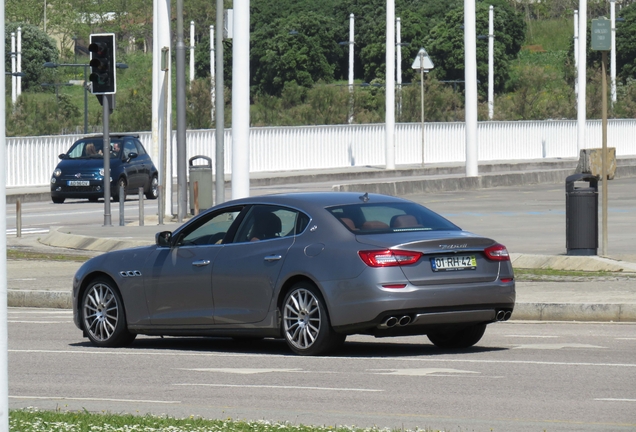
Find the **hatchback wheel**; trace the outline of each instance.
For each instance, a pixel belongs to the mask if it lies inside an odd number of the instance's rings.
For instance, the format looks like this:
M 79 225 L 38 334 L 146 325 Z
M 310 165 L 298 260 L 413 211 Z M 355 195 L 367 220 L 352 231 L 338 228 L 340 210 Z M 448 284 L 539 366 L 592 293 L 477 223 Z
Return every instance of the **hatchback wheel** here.
M 86 334 L 94 345 L 106 347 L 115 347 L 126 346 L 133 342 L 136 336 L 128 331 L 127 327 L 123 302 L 119 293 L 110 280 L 105 278 L 96 278 L 89 286 L 85 292 L 81 303 L 83 318 L 83 323 Z
M 150 185 L 148 191 L 145 195 L 147 199 L 155 200 L 158 196 L 158 180 L 157 176 L 153 176 L 151 179 Z
M 285 339 L 291 350 L 300 355 L 317 355 L 326 353 L 340 346 L 344 341 L 346 336 L 337 333 L 332 329 L 325 304 L 319 292 L 314 286 L 307 283 L 296 283 L 285 297 L 283 304 L 283 317 L 282 328 Z
M 486 324 L 480 324 L 458 329 L 437 331 L 428 333 L 427 336 L 432 343 L 439 348 L 448 349 L 459 349 L 468 348 L 476 344 L 481 339 L 485 332 Z
M 66 198 L 53 197 L 52 199 L 53 203 L 57 204 L 61 204 L 64 203 L 65 199 Z

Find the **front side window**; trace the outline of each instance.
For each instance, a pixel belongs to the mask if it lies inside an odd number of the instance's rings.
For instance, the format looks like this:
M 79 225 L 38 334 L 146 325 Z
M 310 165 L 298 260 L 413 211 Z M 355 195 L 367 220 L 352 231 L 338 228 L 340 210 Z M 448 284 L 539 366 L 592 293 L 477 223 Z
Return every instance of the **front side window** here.
M 177 242 L 177 246 L 203 246 L 208 245 L 223 244 L 233 223 L 238 217 L 243 208 L 233 208 L 210 214 L 208 219 L 201 220 L 200 223 L 183 233 Z
M 236 243 L 251 242 L 281 238 L 292 236 L 302 232 L 308 223 L 309 218 L 296 210 L 283 207 L 267 205 L 254 205 L 247 213 L 244 220 L 238 230 L 234 242 Z
M 357 234 L 386 233 L 394 232 L 415 231 L 459 230 L 460 228 L 441 216 L 423 206 L 413 203 L 365 203 L 359 204 L 333 207 L 326 209 L 351 231 Z

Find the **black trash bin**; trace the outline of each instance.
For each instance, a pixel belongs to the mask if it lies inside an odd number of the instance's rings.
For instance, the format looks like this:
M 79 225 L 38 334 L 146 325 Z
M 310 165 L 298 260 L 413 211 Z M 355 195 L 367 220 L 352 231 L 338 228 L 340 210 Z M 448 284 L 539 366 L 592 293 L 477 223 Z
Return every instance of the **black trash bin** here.
M 213 206 L 213 191 L 212 168 L 212 159 L 206 156 L 198 155 L 189 159 L 189 190 L 190 208 L 191 214 L 195 214 L 195 197 L 194 184 L 197 183 L 197 197 L 199 211 L 205 210 Z M 203 159 L 206 163 L 204 164 L 194 165 L 194 161 L 198 159 Z
M 591 174 L 574 174 L 566 178 L 566 247 L 568 255 L 597 255 L 598 243 L 598 177 Z M 589 182 L 589 187 L 576 187 L 574 182 Z

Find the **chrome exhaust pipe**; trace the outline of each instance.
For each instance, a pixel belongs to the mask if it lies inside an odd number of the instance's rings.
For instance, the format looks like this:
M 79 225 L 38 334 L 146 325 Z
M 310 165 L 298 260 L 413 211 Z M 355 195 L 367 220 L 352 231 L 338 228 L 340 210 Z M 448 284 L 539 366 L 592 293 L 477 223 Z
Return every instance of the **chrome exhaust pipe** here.
M 506 311 L 504 315 L 504 319 L 502 320 L 506 321 L 510 319 L 511 315 L 511 311 Z
M 407 315 L 405 315 L 400 318 L 398 322 L 399 326 L 404 326 L 408 325 L 411 321 L 411 317 Z
M 382 325 L 388 328 L 391 328 L 398 324 L 398 319 L 395 317 L 390 317 L 386 319 Z
M 499 310 L 496 315 L 496 320 L 499 321 L 503 321 L 505 318 L 505 311 L 501 310 Z

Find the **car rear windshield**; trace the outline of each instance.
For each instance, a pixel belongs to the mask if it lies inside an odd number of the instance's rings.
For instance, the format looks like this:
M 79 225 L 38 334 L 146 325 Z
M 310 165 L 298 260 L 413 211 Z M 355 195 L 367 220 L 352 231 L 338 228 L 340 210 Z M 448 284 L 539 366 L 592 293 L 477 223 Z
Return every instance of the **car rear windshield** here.
M 80 159 L 99 158 L 103 158 L 103 140 L 100 138 L 92 138 L 88 139 L 82 139 L 74 143 L 66 154 L 66 159 Z M 119 138 L 115 138 L 111 137 L 111 156 L 119 157 L 119 148 L 121 148 L 123 144 L 123 140 Z
M 441 216 L 423 206 L 413 203 L 363 203 L 359 204 L 331 207 L 326 209 L 351 231 L 357 234 L 369 234 L 402 232 L 419 231 L 460 230 L 460 228 Z

